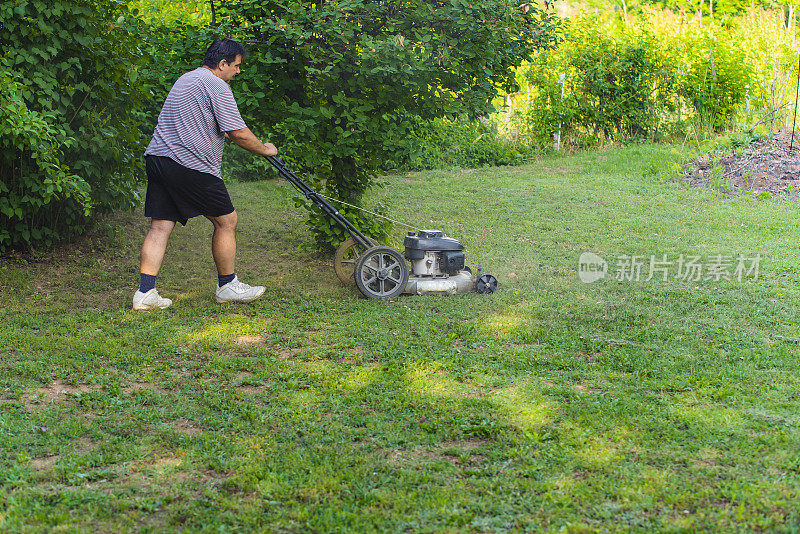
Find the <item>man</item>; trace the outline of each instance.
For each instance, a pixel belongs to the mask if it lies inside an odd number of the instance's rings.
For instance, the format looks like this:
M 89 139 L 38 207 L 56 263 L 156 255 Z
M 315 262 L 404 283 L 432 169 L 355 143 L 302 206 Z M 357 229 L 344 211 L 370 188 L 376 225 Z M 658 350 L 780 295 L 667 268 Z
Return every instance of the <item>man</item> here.
M 212 252 L 218 273 L 218 283 L 215 295 L 216 302 L 250 302 L 260 297 L 266 288 L 259 286 L 250 286 L 239 281 L 234 269 L 236 248 L 235 232 L 238 218 L 221 177 L 220 170 L 225 137 L 246 150 L 266 157 L 278 154 L 275 146 L 261 141 L 248 129 L 241 116 L 228 83 L 240 70 L 240 65 L 247 52 L 239 43 L 228 39 L 214 41 L 205 55 L 202 66 L 181 76 L 172 87 L 162 108 L 154 134 L 145 154 L 148 184 L 145 202 L 145 216 L 151 217 L 151 225 L 141 249 L 140 287 L 133 296 L 133 310 L 165 309 L 173 302 L 160 296 L 154 286 L 171 232 L 178 221 L 184 226 L 189 218 L 202 215 L 213 223 Z

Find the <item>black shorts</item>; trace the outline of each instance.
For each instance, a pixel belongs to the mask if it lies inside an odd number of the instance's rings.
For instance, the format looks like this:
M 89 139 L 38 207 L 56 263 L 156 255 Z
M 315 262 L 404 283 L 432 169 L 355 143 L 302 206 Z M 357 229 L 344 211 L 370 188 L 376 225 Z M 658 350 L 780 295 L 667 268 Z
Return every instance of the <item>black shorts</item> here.
M 214 175 L 185 167 L 168 157 L 147 155 L 145 159 L 148 182 L 144 211 L 145 217 L 178 222 L 185 226 L 188 219 L 200 215 L 216 217 L 232 213 L 234 208 L 227 190 L 222 180 Z

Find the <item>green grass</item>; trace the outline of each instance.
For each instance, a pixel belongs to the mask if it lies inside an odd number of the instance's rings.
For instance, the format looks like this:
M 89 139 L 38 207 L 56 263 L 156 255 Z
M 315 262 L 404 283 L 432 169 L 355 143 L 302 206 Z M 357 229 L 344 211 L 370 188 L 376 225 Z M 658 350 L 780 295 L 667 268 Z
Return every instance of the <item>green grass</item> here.
M 2 258 L 0 276 L 0 531 L 412 532 L 629 531 L 799 531 L 800 522 L 800 408 L 798 370 L 799 243 L 796 205 L 725 198 L 658 179 L 648 169 L 665 158 L 666 148 L 638 147 L 546 159 L 526 167 L 418 173 L 387 177 L 372 196 L 391 205 L 390 216 L 418 226 L 442 229 L 466 245 L 468 262 L 499 278 L 501 291 L 491 296 L 403 297 L 387 301 L 366 300 L 338 283 L 328 259 L 297 249 L 309 237 L 284 182 L 233 184 L 230 189 L 240 213 L 238 272 L 245 282 L 268 284 L 267 296 L 248 306 L 217 305 L 212 298 L 215 276 L 209 248 L 210 224 L 196 219 L 173 235 L 158 286 L 175 304 L 161 313 L 132 313 L 129 301 L 138 281 L 138 251 L 146 224 L 140 213 L 116 216 L 109 231 L 47 254 Z M 760 278 L 737 281 L 579 282 L 578 256 L 588 249 L 610 261 L 622 254 L 763 254 Z

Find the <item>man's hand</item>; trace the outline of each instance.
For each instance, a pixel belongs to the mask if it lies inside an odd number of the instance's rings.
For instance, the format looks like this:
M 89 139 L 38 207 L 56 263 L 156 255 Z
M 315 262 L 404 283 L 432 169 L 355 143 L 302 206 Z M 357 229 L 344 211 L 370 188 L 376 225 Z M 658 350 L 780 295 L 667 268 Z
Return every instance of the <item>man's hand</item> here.
M 272 144 L 268 142 L 263 142 L 256 137 L 248 127 L 243 129 L 226 132 L 227 137 L 239 146 L 253 153 L 264 156 L 275 156 L 278 152 L 276 147 Z
M 263 155 L 268 156 L 275 156 L 279 153 L 277 149 L 272 143 L 266 142 L 265 141 L 264 146 L 268 152 Z

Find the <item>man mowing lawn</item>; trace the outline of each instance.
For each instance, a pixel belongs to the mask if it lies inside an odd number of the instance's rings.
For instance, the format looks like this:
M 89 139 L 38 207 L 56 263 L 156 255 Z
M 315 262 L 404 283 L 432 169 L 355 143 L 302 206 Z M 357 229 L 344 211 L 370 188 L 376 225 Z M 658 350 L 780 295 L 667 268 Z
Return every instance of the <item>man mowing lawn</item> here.
M 239 281 L 235 273 L 237 215 L 220 174 L 225 136 L 247 151 L 264 156 L 274 156 L 278 152 L 274 144 L 262 142 L 247 127 L 241 116 L 228 82 L 240 72 L 241 59 L 248 54 L 240 43 L 227 39 L 214 41 L 206 52 L 202 66 L 181 76 L 172 87 L 161 110 L 156 128 L 145 154 L 148 183 L 145 204 L 145 216 L 151 218 L 150 228 L 141 248 L 140 286 L 133 296 L 133 310 L 165 309 L 172 304 L 171 300 L 160 296 L 155 287 L 156 277 L 162 263 L 169 237 L 177 221 L 185 226 L 188 219 L 201 215 L 213 222 L 212 252 L 218 273 L 218 283 L 215 295 L 216 302 L 250 302 L 260 297 L 266 289 L 262 286 L 250 286 Z

